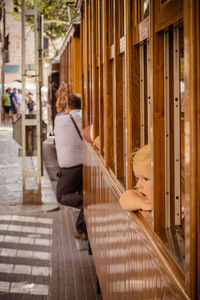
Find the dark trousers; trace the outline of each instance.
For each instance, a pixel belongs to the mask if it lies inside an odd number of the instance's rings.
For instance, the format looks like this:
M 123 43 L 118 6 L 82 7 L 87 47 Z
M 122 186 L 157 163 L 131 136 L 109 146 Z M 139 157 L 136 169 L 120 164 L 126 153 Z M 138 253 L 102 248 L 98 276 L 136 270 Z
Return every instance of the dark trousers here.
M 81 209 L 78 218 L 76 222 L 76 228 L 78 233 L 83 233 L 87 234 L 86 226 L 84 217 L 83 208 L 83 178 L 82 174 L 83 168 L 82 164 L 77 166 L 69 168 L 61 168 L 58 174 L 58 180 L 56 193 L 58 202 L 61 203 L 61 204 Z

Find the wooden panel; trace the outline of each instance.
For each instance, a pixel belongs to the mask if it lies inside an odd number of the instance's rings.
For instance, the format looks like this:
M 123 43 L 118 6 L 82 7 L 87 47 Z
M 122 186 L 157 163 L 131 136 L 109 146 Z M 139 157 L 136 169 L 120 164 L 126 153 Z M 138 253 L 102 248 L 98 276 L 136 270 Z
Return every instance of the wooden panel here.
M 104 47 L 103 50 L 104 54 L 103 58 L 104 72 L 104 91 L 105 107 L 104 105 L 105 113 L 105 166 L 108 167 L 108 166 L 112 169 L 114 168 L 113 153 L 113 82 L 112 65 L 112 61 L 108 60 L 109 44 L 107 32 L 108 25 L 107 20 L 107 13 L 108 9 L 106 0 L 104 0 L 103 5 L 103 43 Z
M 73 62 L 73 93 L 81 93 L 81 51 L 80 42 L 80 38 L 76 37 L 74 37 L 73 40 L 73 57 L 74 55 Z
M 154 1 L 154 2 L 156 6 L 156 16 L 155 14 L 156 22 L 156 31 L 159 31 L 165 28 L 174 23 L 182 18 L 183 18 L 183 1 L 181 0 L 169 0 L 163 4 L 162 5 L 160 1 Z
M 139 47 L 137 46 L 133 46 L 131 53 L 131 63 L 129 68 L 132 68 L 130 69 L 132 80 L 132 84 L 130 84 L 130 91 L 132 102 L 132 136 L 131 134 L 132 140 L 132 151 L 134 152 L 135 150 L 140 148 L 140 96 L 140 77 L 139 56 Z M 136 10 L 135 12 L 136 7 L 134 3 L 131 3 L 131 11 L 133 16 L 135 16 L 135 18 L 131 21 L 135 24 L 137 16 Z M 135 177 L 133 180 L 133 186 L 135 186 L 136 182 Z
M 104 153 L 104 100 L 103 95 L 104 97 L 103 90 L 104 85 L 103 78 L 103 31 L 103 2 L 99 0 L 98 1 L 98 35 L 99 63 L 99 89 L 99 125 L 100 145 L 100 151 L 103 157 Z
M 186 211 L 187 213 L 185 219 L 185 238 L 186 242 L 185 246 L 186 250 L 186 286 L 192 299 L 200 299 L 200 267 L 199 255 L 200 249 L 200 242 L 199 235 L 200 213 L 199 215 L 200 199 L 200 170 L 200 133 L 199 129 L 200 119 L 200 94 L 199 90 L 200 76 L 199 49 L 200 51 L 199 40 L 199 34 L 200 22 L 199 24 L 200 12 L 199 1 L 191 0 L 189 1 L 184 1 L 184 70 L 185 92 L 184 100 L 185 102 L 185 180 L 186 184 L 185 189 L 185 199 Z
M 164 140 L 164 38 L 163 34 L 159 34 L 155 32 L 155 1 L 150 1 L 150 16 L 153 16 L 150 20 L 150 33 L 151 37 L 150 50 L 151 61 L 150 66 L 150 71 L 151 75 L 150 80 L 150 85 L 152 85 L 152 92 L 151 99 L 152 97 L 153 120 L 153 164 L 154 168 L 153 181 L 153 187 L 154 203 L 153 207 L 154 213 L 154 230 L 157 231 L 165 227 L 165 172 L 164 163 L 165 159 Z
M 125 2 L 125 21 L 126 29 L 125 27 L 126 35 L 126 51 L 125 55 L 126 69 L 126 94 L 125 98 L 127 99 L 127 136 L 129 137 L 133 137 L 133 130 L 132 126 L 133 114 L 133 79 L 132 68 L 135 61 L 132 60 L 132 32 L 131 30 L 132 26 L 131 1 L 129 0 Z M 133 140 L 132 138 L 128 138 L 127 142 L 128 162 L 128 180 L 127 184 L 128 188 L 132 188 L 133 186 L 133 175 L 132 160 L 133 144 Z
M 139 24 L 139 42 L 141 42 L 149 38 L 149 23 L 150 21 L 148 16 L 147 18 L 146 18 L 141 22 Z
M 97 40 L 97 0 L 93 1 L 92 1 L 91 5 L 92 13 L 92 93 L 93 105 L 92 109 L 93 119 L 93 134 L 95 139 L 99 134 L 99 118 L 98 120 L 99 112 L 99 107 L 98 88 L 98 70 L 96 66 L 97 54 L 97 49 L 98 45 Z
M 181 299 L 189 299 L 186 294 L 183 288 L 183 283 L 179 275 L 178 270 L 171 266 L 165 254 L 165 250 L 160 243 L 156 241 L 156 235 L 152 234 L 143 224 L 137 214 L 132 214 L 122 211 L 118 201 L 120 192 L 112 178 L 104 167 L 99 156 L 98 157 L 88 143 L 84 143 L 84 185 L 84 208 L 89 238 L 97 273 L 101 288 L 103 299 L 117 299 L 121 300 L 128 299 Z
M 88 58 L 90 54 L 89 52 L 88 45 L 88 38 L 89 40 L 88 31 L 88 0 L 85 1 L 84 10 L 85 14 L 84 23 L 85 23 L 84 38 L 85 42 L 84 47 L 85 54 L 84 58 L 85 62 L 84 69 L 84 80 L 85 98 L 85 113 L 86 111 L 85 120 L 85 126 L 87 126 L 90 124 L 89 121 L 89 80 L 88 73 L 89 75 L 88 68 Z

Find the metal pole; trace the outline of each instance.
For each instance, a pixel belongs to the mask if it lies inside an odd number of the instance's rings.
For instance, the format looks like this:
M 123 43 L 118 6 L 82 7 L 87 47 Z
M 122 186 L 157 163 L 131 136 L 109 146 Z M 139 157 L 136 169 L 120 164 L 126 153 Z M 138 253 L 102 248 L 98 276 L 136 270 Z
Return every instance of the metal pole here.
M 22 151 L 23 193 L 23 204 L 41 204 L 41 109 L 40 98 L 39 59 L 39 47 L 38 37 L 39 31 L 37 9 L 37 0 L 34 0 L 34 9 L 25 9 L 25 0 L 22 0 L 22 95 L 23 99 L 22 110 Z M 36 96 L 36 111 L 34 115 L 25 116 L 25 85 L 28 69 L 35 72 Z M 35 57 L 33 65 L 27 65 L 26 60 L 26 50 L 25 21 L 27 16 L 32 16 L 34 19 L 34 49 Z M 26 155 L 31 156 L 37 156 L 37 165 L 31 172 L 26 166 Z M 37 188 L 29 189 L 26 186 L 26 179 L 31 178 L 29 177 L 35 178 L 37 183 Z M 33 141 L 35 135 L 36 141 L 36 148 L 35 150 Z M 27 150 L 27 141 L 29 145 L 29 138 L 30 140 L 30 154 L 29 151 L 29 147 Z M 34 137 L 33 135 L 34 129 L 35 130 Z M 30 129 L 30 137 L 29 134 L 29 127 Z
M 25 192 L 26 188 L 25 187 L 26 179 L 25 175 L 26 165 L 26 129 L 24 123 L 25 125 L 25 84 L 26 80 L 25 63 L 25 50 L 26 52 L 25 45 L 25 0 L 22 0 L 22 18 L 21 16 L 22 22 L 22 176 L 23 196 L 23 203 L 25 200 Z
M 38 38 L 39 42 L 39 93 L 40 111 L 40 128 L 42 131 L 42 95 L 41 90 L 43 83 L 43 47 L 44 49 L 43 40 L 43 23 L 44 17 L 42 14 L 39 18 L 39 34 Z M 42 142 L 42 137 L 41 140 L 41 160 L 41 176 L 43 176 L 43 159 Z M 41 134 L 42 136 L 42 133 Z

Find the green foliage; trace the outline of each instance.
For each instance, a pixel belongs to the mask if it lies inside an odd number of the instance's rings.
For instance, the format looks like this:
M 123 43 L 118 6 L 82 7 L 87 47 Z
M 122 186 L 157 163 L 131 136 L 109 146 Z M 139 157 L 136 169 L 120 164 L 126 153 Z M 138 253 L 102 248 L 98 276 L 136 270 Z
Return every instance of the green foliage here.
M 56 39 L 65 35 L 66 32 L 70 25 L 70 20 L 72 24 L 75 19 L 79 18 L 74 6 L 75 4 L 75 0 L 38 0 L 37 2 L 38 8 L 38 12 L 44 16 L 44 31 L 48 37 L 52 40 Z M 15 18 L 19 19 L 20 17 L 22 0 L 13 0 L 14 6 L 14 10 L 13 14 Z M 26 9 L 30 9 L 34 7 L 34 0 L 25 0 L 25 5 Z M 33 18 L 27 17 L 26 19 L 29 24 L 33 24 Z

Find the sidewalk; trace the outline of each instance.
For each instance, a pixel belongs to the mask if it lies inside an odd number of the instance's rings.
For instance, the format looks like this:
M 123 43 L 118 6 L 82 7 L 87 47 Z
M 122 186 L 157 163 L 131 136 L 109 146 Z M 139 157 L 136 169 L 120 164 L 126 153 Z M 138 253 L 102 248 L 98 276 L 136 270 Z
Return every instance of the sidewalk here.
M 16 143 L 12 138 L 12 127 L 0 126 L 0 133 L 0 230 L 0 299 L 28 299 L 35 300 L 45 299 L 56 300 L 85 300 L 102 299 L 96 293 L 96 281 L 95 268 L 93 263 L 92 256 L 88 255 L 88 251 L 80 251 L 77 247 L 77 242 L 73 237 L 75 226 L 76 213 L 71 209 L 62 208 L 56 211 L 49 211 L 43 207 L 51 206 L 57 207 L 54 189 L 56 185 L 54 174 L 54 170 L 56 166 L 55 152 L 51 145 L 44 146 L 45 158 L 48 162 L 47 169 L 54 182 L 53 187 L 46 171 L 43 181 L 43 191 L 44 205 L 40 206 L 23 206 L 22 201 L 21 160 L 18 156 L 18 147 Z

